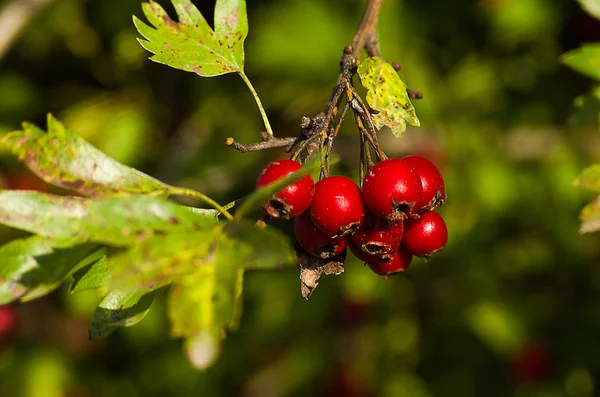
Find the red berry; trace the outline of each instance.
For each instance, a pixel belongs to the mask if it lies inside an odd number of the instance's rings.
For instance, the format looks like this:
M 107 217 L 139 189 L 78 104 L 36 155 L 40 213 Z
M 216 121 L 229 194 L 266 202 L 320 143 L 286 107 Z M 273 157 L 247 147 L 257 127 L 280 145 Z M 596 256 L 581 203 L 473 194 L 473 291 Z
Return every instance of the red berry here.
M 412 255 L 408 252 L 402 249 L 398 249 L 395 253 L 388 258 L 373 262 L 366 262 L 372 271 L 379 275 L 386 277 L 393 274 L 397 273 L 402 272 L 407 269 L 412 261 Z
M 16 326 L 17 320 L 16 314 L 13 308 L 9 306 L 0 306 L 0 339 L 4 337 L 13 332 Z
M 446 245 L 448 237 L 448 232 L 447 227 L 442 217 L 435 210 L 421 215 L 420 219 L 410 219 L 405 222 L 405 228 L 402 243 L 403 247 L 414 255 L 419 256 L 427 257 L 440 250 Z
M 519 348 L 515 353 L 511 360 L 510 364 L 513 376 L 518 383 L 537 383 L 542 382 L 547 379 L 551 375 L 552 363 L 553 360 L 551 354 L 544 345 L 537 341 L 529 341 Z
M 422 200 L 416 206 L 425 212 L 429 211 L 438 206 L 443 204 L 445 197 L 445 189 L 443 177 L 435 165 L 423 157 L 411 155 L 400 159 L 408 164 L 419 174 L 422 187 Z
M 360 189 L 354 181 L 347 177 L 343 176 L 333 176 L 323 179 L 316 183 L 315 188 L 315 193 L 309 210 L 311 215 L 311 218 L 315 226 L 327 234 L 339 236 L 353 233 L 361 225 L 364 215 L 364 206 Z
M 333 237 L 321 231 L 312 223 L 309 212 L 305 211 L 296 217 L 294 223 L 294 232 L 297 240 L 304 249 L 309 253 L 313 255 L 324 259 L 331 258 L 343 252 L 346 247 L 346 241 L 344 237 Z
M 263 206 L 263 210 L 271 217 L 279 217 L 284 219 L 288 219 L 306 210 L 310 205 L 314 192 L 314 181 L 310 175 L 306 175 L 295 182 L 287 186 L 281 190 L 271 199 L 266 202 Z M 301 164 L 292 160 L 279 160 L 271 163 L 262 171 L 257 180 L 256 187 L 261 188 L 285 177 L 301 168 Z
M 404 228 L 402 221 L 394 222 L 375 218 L 373 215 L 369 214 L 365 219 L 362 227 L 358 229 L 356 233 L 352 236 L 352 244 L 367 254 L 383 256 L 388 256 L 394 253 L 400 245 L 402 239 Z
M 416 171 L 404 161 L 397 159 L 388 159 L 378 163 L 369 169 L 363 180 L 363 195 L 366 205 L 376 216 L 393 220 L 399 220 L 404 219 L 416 213 L 418 203 L 420 203 L 422 198 L 422 190 L 420 177 Z

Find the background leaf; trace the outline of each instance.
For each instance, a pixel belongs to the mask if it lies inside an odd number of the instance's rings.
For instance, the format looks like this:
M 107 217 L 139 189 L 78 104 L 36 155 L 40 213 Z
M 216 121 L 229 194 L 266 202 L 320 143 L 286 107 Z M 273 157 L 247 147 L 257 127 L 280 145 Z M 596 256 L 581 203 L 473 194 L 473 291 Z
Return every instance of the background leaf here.
M 600 165 L 594 164 L 584 169 L 581 174 L 577 178 L 573 184 L 580 186 L 593 191 L 600 192 Z
M 93 315 L 89 328 L 89 336 L 91 341 L 105 337 L 120 327 L 135 325 L 144 318 L 153 302 L 154 294 L 140 291 L 115 291 L 110 292 L 101 302 Z
M 580 229 L 580 233 L 588 233 L 598 231 L 600 230 L 600 195 L 598 198 L 585 206 L 582 210 L 580 214 L 581 225 Z
M 421 125 L 406 91 L 406 84 L 402 81 L 393 67 L 382 59 L 378 57 L 371 57 L 359 62 L 358 67 L 358 73 L 360 77 L 362 85 L 368 90 L 366 98 L 368 105 L 377 112 L 372 115 L 374 125 L 378 130 L 385 126 L 390 128 L 397 138 L 406 130 L 406 123 L 415 126 Z
M 150 27 L 134 16 L 134 23 L 138 31 L 146 40 L 139 40 L 140 44 L 147 50 L 155 55 L 149 59 L 159 63 L 207 77 L 211 77 L 233 72 L 243 72 L 244 60 L 244 53 L 243 44 L 248 32 L 245 0 L 217 0 L 215 8 L 215 30 L 213 31 L 196 7 L 188 0 L 172 0 L 179 18 L 179 22 L 173 21 L 159 4 L 153 1 L 143 4 L 143 10 L 147 19 L 156 29 Z
M 600 1 L 598 0 L 578 0 L 578 1 L 582 7 L 586 12 L 592 16 L 597 19 L 600 19 Z
M 0 223 L 58 240 L 83 242 L 92 241 L 121 246 L 131 244 L 157 232 L 166 232 L 172 230 L 194 230 L 207 227 L 217 222 L 214 217 L 197 213 L 163 198 L 150 196 L 114 196 L 97 199 L 59 196 L 27 191 L 1 191 L 0 196 Z
M 588 76 L 597 80 L 600 80 L 600 44 L 594 44 L 585 44 L 578 48 L 567 52 L 562 55 L 561 59 L 563 63 L 580 73 Z
M 26 165 L 37 175 L 48 183 L 91 196 L 112 193 L 158 193 L 165 192 L 169 188 L 165 184 L 139 171 L 121 164 L 103 153 L 69 130 L 49 113 L 47 120 L 48 133 L 29 123 L 23 123 L 23 130 L 10 133 L 4 136 L 0 141 L 0 145 L 7 147 Z

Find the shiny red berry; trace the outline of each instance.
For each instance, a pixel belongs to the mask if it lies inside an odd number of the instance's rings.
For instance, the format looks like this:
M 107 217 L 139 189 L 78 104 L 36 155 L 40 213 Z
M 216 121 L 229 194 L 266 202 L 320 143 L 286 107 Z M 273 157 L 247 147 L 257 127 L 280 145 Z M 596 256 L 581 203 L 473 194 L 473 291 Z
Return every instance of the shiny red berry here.
M 362 188 L 364 200 L 366 205 L 376 216 L 393 220 L 398 220 L 405 219 L 416 212 L 418 203 L 422 201 L 422 192 L 421 181 L 418 173 L 404 161 L 397 159 L 387 159 L 376 164 L 368 170 L 364 178 Z
M 263 205 L 263 209 L 270 217 L 279 217 L 284 219 L 288 219 L 295 216 L 304 211 L 309 207 L 314 193 L 314 182 L 310 175 L 306 175 L 295 182 L 285 187 Z M 256 183 L 256 188 L 261 188 L 285 177 L 301 168 L 301 164 L 292 160 L 279 160 L 271 163 L 261 172 Z
M 343 237 L 334 237 L 321 231 L 312 223 L 309 212 L 305 211 L 296 217 L 294 223 L 294 232 L 297 240 L 305 251 L 313 255 L 324 259 L 331 258 L 343 252 L 346 247 L 346 239 Z
M 412 261 L 412 254 L 402 249 L 398 249 L 396 252 L 387 259 L 385 259 L 373 262 L 366 262 L 372 271 L 379 275 L 386 277 L 393 274 L 397 273 L 402 272 L 407 269 Z
M 417 205 L 423 212 L 427 212 L 440 205 L 442 205 L 445 199 L 445 187 L 443 177 L 435 165 L 428 160 L 419 156 L 411 155 L 400 159 L 409 165 L 419 174 L 422 187 L 422 199 Z
M 402 245 L 406 250 L 417 256 L 427 257 L 440 250 L 446 245 L 448 237 L 448 232 L 447 227 L 442 217 L 435 210 L 421 215 L 420 219 L 411 219 L 405 222 L 405 227 Z
M 365 211 L 361 191 L 357 184 L 349 178 L 344 176 L 333 176 L 323 179 L 316 183 L 315 188 L 315 193 L 309 210 L 311 215 L 311 218 L 315 226 L 327 234 L 339 236 L 352 233 L 358 229 L 362 222 Z
M 376 218 L 370 214 L 365 217 L 363 224 L 351 238 L 353 245 L 368 254 L 388 257 L 394 253 L 400 245 L 402 239 L 404 228 L 402 220 L 395 222 Z

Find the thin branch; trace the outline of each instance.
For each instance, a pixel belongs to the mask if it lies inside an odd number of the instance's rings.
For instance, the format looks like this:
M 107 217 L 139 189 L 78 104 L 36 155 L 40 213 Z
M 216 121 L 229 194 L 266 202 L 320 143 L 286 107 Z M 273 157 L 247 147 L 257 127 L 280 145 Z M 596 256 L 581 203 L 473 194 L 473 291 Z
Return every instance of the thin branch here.
M 243 144 L 236 141 L 231 137 L 226 138 L 226 145 L 231 147 L 243 153 L 251 152 L 274 148 L 289 147 L 297 143 L 300 138 L 298 137 L 290 137 L 282 138 L 270 137 L 262 142 L 247 144 Z
M 359 59 L 362 49 L 367 46 L 367 50 L 371 56 L 378 56 L 379 52 L 376 39 L 376 27 L 380 10 L 383 0 L 368 0 L 368 2 L 362 19 L 353 39 L 352 44 L 355 59 Z M 375 53 L 372 55 L 371 52 Z

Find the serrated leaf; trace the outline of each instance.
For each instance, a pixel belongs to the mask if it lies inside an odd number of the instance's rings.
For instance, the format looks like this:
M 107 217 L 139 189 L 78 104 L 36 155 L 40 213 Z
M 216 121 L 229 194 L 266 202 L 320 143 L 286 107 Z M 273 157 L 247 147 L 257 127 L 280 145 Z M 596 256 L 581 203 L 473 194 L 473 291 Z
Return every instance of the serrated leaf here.
M 580 186 L 593 191 L 600 192 L 600 164 L 597 164 L 586 167 L 573 183 L 577 186 Z
M 70 248 L 62 246 L 54 241 L 37 236 L 16 240 L 0 247 L 0 305 L 19 299 L 26 301 L 45 295 L 58 287 L 61 283 L 77 265 L 80 260 L 96 248 L 92 245 L 82 245 Z
M 585 44 L 578 48 L 567 52 L 561 56 L 561 61 L 566 65 L 578 72 L 600 81 L 600 44 L 593 43 L 595 44 Z
M 155 233 L 176 230 L 195 230 L 208 227 L 216 222 L 213 217 L 200 214 L 160 197 L 140 195 L 124 196 L 112 196 L 96 199 L 60 196 L 28 191 L 13 191 L 8 190 L 0 192 L 0 223 L 60 241 L 84 242 L 91 241 L 121 246 L 129 245 Z
M 164 193 L 168 190 L 168 186 L 157 180 L 141 172 L 126 166 L 109 157 L 69 130 L 52 115 L 48 115 L 47 128 L 47 133 L 31 123 L 23 123 L 23 130 L 10 133 L 0 139 L 0 145 L 9 149 L 27 166 L 45 182 L 87 195 L 94 196 L 115 193 L 153 194 Z
M 600 19 L 600 1 L 598 0 L 578 0 L 578 1 L 582 7 L 586 12 L 592 16 L 597 19 Z
M 221 225 L 216 225 L 211 228 L 198 231 L 184 232 L 174 232 L 164 235 L 153 236 L 133 246 L 125 252 L 109 257 L 109 266 L 111 277 L 109 285 L 114 288 L 137 289 L 145 289 L 150 290 L 167 284 L 176 279 L 198 271 L 214 262 L 216 245 L 221 233 Z
M 600 230 L 600 196 L 584 207 L 581 212 L 580 215 L 581 224 L 579 232 L 582 234 L 587 233 L 598 231 Z
M 159 4 L 153 1 L 142 5 L 145 16 L 155 29 L 150 27 L 134 16 L 134 24 L 139 32 L 146 40 L 140 39 L 140 43 L 145 49 L 154 54 L 150 59 L 157 62 L 179 69 L 196 73 L 201 76 L 210 77 L 233 72 L 243 72 L 244 60 L 244 51 L 243 44 L 248 32 L 245 0 L 217 0 L 215 8 L 215 30 L 211 29 L 205 19 L 190 0 L 172 0 L 180 22 L 173 21 Z
M 415 126 L 421 125 L 406 91 L 406 85 L 401 79 L 393 67 L 382 59 L 378 57 L 372 57 L 359 62 L 358 65 L 358 73 L 360 77 L 362 85 L 368 90 L 366 98 L 368 105 L 375 111 L 372 115 L 373 123 L 376 128 L 380 129 L 384 126 L 389 127 L 397 138 L 406 130 L 406 123 Z
M 89 330 L 89 337 L 91 341 L 105 337 L 120 327 L 134 325 L 143 319 L 149 310 L 153 302 L 154 296 L 153 292 L 141 291 L 121 291 L 115 290 L 109 292 L 99 305 L 94 314 L 90 323 Z
M 69 290 L 72 294 L 86 290 L 99 288 L 106 284 L 110 274 L 108 267 L 107 252 L 107 248 L 102 248 L 84 259 L 85 264 L 79 263 L 78 265 L 79 269 L 73 273 L 73 281 Z

